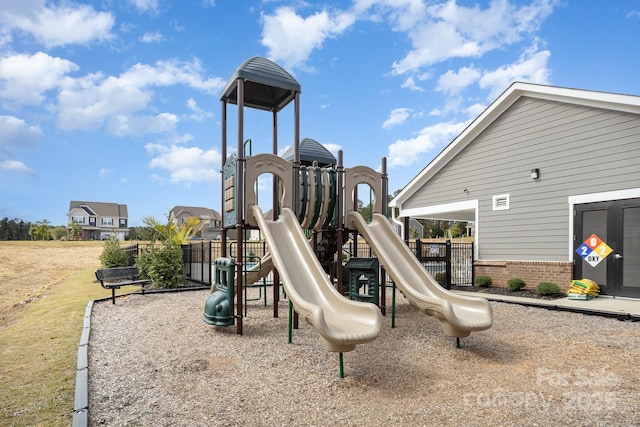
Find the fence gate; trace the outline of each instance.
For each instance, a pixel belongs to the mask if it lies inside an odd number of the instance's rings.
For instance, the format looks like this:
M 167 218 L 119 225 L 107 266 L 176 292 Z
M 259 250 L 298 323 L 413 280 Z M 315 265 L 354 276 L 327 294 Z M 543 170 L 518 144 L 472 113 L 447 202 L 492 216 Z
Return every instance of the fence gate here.
M 437 242 L 423 242 L 417 240 L 413 242 L 410 242 L 409 246 L 427 271 L 445 288 L 450 289 L 452 285 L 459 286 L 473 286 L 473 253 L 474 249 L 473 242 L 469 243 L 453 243 L 449 240 L 443 243 Z

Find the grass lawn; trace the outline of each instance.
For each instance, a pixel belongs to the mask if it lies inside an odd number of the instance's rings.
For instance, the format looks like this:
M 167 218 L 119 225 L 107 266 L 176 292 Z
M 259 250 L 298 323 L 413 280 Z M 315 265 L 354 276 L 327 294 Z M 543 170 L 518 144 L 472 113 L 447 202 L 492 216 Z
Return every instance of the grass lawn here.
M 0 425 L 15 426 L 67 426 L 71 424 L 73 409 L 78 345 L 82 329 L 84 313 L 89 300 L 110 296 L 110 291 L 102 288 L 95 280 L 94 269 L 98 267 L 102 244 L 98 242 L 91 245 L 76 244 L 69 242 L 0 242 L 0 294 L 2 301 L 0 309 Z M 25 261 L 29 261 L 28 266 L 16 265 Z M 123 293 L 139 288 L 121 289 Z

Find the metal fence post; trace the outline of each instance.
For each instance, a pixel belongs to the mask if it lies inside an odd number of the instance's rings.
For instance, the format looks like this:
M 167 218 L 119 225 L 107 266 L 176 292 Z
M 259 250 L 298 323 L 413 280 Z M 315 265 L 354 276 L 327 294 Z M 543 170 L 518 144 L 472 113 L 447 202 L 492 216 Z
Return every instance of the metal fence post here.
M 451 248 L 451 242 L 450 240 L 446 240 L 446 251 L 445 255 L 446 259 L 446 289 L 451 289 L 452 279 L 452 264 L 451 257 L 452 253 Z

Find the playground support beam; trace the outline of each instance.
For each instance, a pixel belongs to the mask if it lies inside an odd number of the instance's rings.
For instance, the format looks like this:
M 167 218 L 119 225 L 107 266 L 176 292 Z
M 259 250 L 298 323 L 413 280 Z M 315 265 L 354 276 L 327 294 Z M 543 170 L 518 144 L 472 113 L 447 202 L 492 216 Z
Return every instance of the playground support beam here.
M 336 173 L 337 171 L 337 203 L 338 213 L 337 236 L 337 244 L 338 256 L 336 268 L 336 275 L 338 287 L 338 291 L 344 296 L 343 281 L 342 254 L 342 249 L 344 242 L 344 178 L 343 155 L 343 151 L 339 149 L 338 154 Z
M 382 205 L 383 212 L 381 213 L 387 217 L 388 217 L 388 184 L 387 161 L 387 157 L 382 157 L 381 193 L 383 198 Z M 380 279 L 382 283 L 380 291 L 380 307 L 382 315 L 386 315 L 386 271 L 383 266 Z
M 273 287 L 272 291 L 273 303 L 273 317 L 278 319 L 279 315 L 278 307 L 279 299 L 279 282 L 280 280 L 278 270 L 273 270 Z M 274 108 L 272 112 L 273 127 L 272 125 L 272 154 L 277 155 L 278 153 L 278 120 L 277 113 Z M 273 175 L 272 214 L 272 219 L 277 221 L 278 215 L 277 209 L 278 203 L 278 189 L 279 185 L 277 176 Z
M 222 120 L 221 133 L 222 131 L 221 140 L 221 167 L 220 171 L 221 177 L 221 200 L 222 214 L 221 212 L 222 222 L 221 245 L 222 245 L 221 252 L 221 257 L 227 257 L 227 252 L 226 248 L 227 240 L 227 230 L 224 226 L 225 207 L 224 168 L 227 156 L 227 131 L 226 127 L 227 119 L 227 102 L 224 100 L 221 101 L 221 112 Z
M 299 124 L 300 118 L 300 92 L 295 92 L 294 97 L 294 151 L 293 174 L 294 172 L 293 181 L 294 188 L 293 195 L 293 210 L 296 217 L 299 215 L 300 195 L 300 128 Z M 294 311 L 294 328 L 298 330 L 298 313 Z
M 243 335 L 243 275 L 243 253 L 244 249 L 243 240 L 244 196 L 243 192 L 244 186 L 244 166 L 245 160 L 243 127 L 244 129 L 244 79 L 238 78 L 237 83 L 238 130 L 237 141 L 237 148 L 238 158 L 236 179 L 237 187 L 236 196 L 237 200 L 236 209 L 237 214 L 236 229 L 237 254 L 236 255 L 237 288 L 236 301 L 236 316 L 237 335 Z

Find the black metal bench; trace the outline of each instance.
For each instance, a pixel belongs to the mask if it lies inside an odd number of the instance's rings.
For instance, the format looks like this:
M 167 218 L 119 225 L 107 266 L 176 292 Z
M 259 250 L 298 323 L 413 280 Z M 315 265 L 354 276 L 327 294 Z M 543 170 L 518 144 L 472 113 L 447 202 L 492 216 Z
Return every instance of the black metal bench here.
M 139 273 L 137 266 L 130 266 L 126 267 L 118 267 L 99 269 L 95 271 L 96 278 L 100 283 L 103 288 L 112 290 L 112 303 L 115 304 L 115 290 L 119 289 L 123 286 L 133 285 L 137 285 L 141 286 L 142 293 L 144 294 L 145 286 L 151 285 L 152 281 L 148 279 L 138 279 Z

